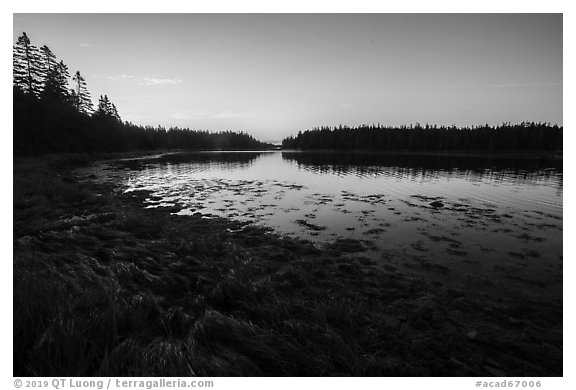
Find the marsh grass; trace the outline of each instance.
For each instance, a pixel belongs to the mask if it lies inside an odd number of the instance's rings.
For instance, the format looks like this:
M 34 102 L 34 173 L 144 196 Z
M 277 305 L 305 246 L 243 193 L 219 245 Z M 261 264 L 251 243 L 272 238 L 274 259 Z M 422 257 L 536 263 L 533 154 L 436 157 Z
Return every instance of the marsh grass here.
M 548 349 L 535 349 L 524 339 L 523 350 L 514 355 L 498 344 L 510 345 L 523 336 L 496 332 L 501 328 L 485 310 L 471 313 L 458 310 L 464 304 L 475 304 L 462 294 L 451 294 L 422 280 L 380 270 L 353 253 L 363 247 L 359 242 L 341 241 L 322 251 L 306 242 L 278 237 L 264 230 L 221 219 L 206 220 L 196 216 L 176 216 L 160 209 L 144 210 L 140 204 L 145 195 L 119 195 L 113 188 L 79 181 L 70 169 L 87 161 L 54 157 L 47 160 L 17 160 L 14 169 L 14 376 L 273 376 L 375 375 L 384 376 L 445 375 L 491 375 L 485 367 L 488 356 L 511 375 L 548 375 L 561 373 L 557 346 L 561 336 L 549 335 Z M 482 327 L 493 333 L 489 348 L 466 337 L 470 326 Z M 550 307 L 550 323 L 559 315 Z M 552 360 L 543 364 L 542 352 Z

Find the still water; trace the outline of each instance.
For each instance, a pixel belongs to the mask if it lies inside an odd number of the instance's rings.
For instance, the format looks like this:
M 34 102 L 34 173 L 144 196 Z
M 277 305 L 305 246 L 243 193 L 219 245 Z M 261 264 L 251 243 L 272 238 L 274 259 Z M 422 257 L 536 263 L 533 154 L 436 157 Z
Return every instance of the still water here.
M 463 156 L 388 155 L 334 153 L 278 152 L 202 152 L 164 155 L 153 158 L 117 162 L 100 171 L 100 176 L 120 173 L 124 191 L 147 190 L 152 192 L 145 207 L 176 207 L 176 214 L 201 213 L 207 217 L 220 216 L 250 222 L 271 228 L 278 233 L 310 240 L 320 247 L 341 238 L 359 239 L 364 243 L 366 256 L 395 267 L 424 269 L 440 275 L 458 269 L 488 276 L 498 269 L 511 278 L 519 278 L 541 284 L 561 282 L 562 252 L 562 216 L 563 176 L 561 159 L 530 159 Z

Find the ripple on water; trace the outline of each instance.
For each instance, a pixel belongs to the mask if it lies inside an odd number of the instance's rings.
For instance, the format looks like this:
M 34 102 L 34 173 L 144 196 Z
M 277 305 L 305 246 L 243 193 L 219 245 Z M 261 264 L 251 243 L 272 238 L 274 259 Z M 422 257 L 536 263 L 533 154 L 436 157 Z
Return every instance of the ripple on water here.
M 146 207 L 179 206 L 178 216 L 199 212 L 252 222 L 271 227 L 280 233 L 305 238 L 324 245 L 334 242 L 334 238 L 369 240 L 381 248 L 393 249 L 399 253 L 425 253 L 432 257 L 411 266 L 437 269 L 427 263 L 456 267 L 465 263 L 470 267 L 495 265 L 503 258 L 513 262 L 529 259 L 545 264 L 552 259 L 562 262 L 562 168 L 540 167 L 525 169 L 516 161 L 513 168 L 505 161 L 502 169 L 492 162 L 484 167 L 480 161 L 469 161 L 458 168 L 437 162 L 428 169 L 406 159 L 396 165 L 379 165 L 374 161 L 362 161 L 341 163 L 301 156 L 276 153 L 233 155 L 204 153 L 170 162 L 168 158 L 161 162 L 132 164 L 128 167 L 105 165 L 85 173 L 103 180 L 123 181 L 126 192 L 142 190 L 150 191 Z M 546 269 L 559 269 L 555 265 Z

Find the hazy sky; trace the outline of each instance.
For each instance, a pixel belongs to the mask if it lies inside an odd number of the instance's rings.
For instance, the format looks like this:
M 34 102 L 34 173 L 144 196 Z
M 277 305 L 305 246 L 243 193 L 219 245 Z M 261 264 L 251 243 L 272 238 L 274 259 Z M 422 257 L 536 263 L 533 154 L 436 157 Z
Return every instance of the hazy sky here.
M 390 125 L 425 123 L 466 125 L 507 122 L 540 121 L 562 124 L 562 14 L 170 14 L 14 14 L 13 41 L 24 31 L 36 46 L 47 45 L 69 66 L 71 73 L 81 70 L 94 100 L 106 93 L 116 105 L 122 118 L 138 124 L 190 127 L 196 129 L 247 131 L 262 140 L 273 141 L 314 126 L 346 124 L 379 123 Z

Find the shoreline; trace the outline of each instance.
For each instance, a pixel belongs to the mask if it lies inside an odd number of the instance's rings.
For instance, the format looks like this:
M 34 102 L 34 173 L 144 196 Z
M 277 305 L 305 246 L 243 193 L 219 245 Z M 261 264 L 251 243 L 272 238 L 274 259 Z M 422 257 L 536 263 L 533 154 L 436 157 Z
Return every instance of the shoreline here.
M 336 375 L 369 376 L 562 376 L 562 307 L 535 301 L 496 301 L 470 295 L 464 290 L 379 267 L 358 252 L 361 247 L 353 240 L 339 240 L 321 250 L 304 241 L 282 237 L 261 228 L 221 218 L 203 219 L 200 215 L 178 216 L 163 208 L 144 209 L 141 205 L 147 194 L 141 191 L 122 194 L 115 187 L 77 179 L 72 170 L 82 161 L 53 156 L 48 164 L 45 159 L 14 159 L 14 376 L 241 376 L 313 376 Z

